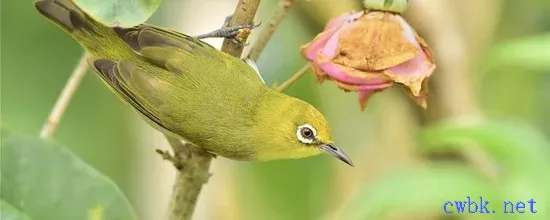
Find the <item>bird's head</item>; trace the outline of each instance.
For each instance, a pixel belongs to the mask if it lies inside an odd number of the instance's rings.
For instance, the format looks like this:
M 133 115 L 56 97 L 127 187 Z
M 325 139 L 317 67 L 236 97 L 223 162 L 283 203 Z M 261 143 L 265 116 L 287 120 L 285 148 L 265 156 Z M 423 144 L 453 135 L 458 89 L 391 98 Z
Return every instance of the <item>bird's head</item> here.
M 288 98 L 280 106 L 270 108 L 269 123 L 265 125 L 267 130 L 269 131 L 269 135 L 263 135 L 266 139 L 270 136 L 269 141 L 264 142 L 264 151 L 258 154 L 259 159 L 265 160 L 291 158 L 301 158 L 313 156 L 325 153 L 353 166 L 351 159 L 334 143 L 331 129 L 327 120 L 315 107 L 301 100 L 293 98 Z

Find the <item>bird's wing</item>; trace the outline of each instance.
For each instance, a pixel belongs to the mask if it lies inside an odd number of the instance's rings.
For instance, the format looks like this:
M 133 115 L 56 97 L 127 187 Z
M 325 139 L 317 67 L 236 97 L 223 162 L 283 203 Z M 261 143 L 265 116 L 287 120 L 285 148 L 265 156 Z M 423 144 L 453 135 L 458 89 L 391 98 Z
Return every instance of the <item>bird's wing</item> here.
M 167 70 L 173 73 L 189 73 L 193 70 L 203 70 L 208 73 L 207 68 L 218 69 L 218 71 L 211 71 L 209 72 L 224 73 L 231 71 L 219 71 L 219 69 L 234 67 L 229 62 L 241 62 L 243 64 L 247 63 L 220 51 L 208 44 L 196 38 L 177 32 L 146 24 L 130 28 L 114 28 L 115 32 L 131 47 L 133 51 L 140 55 L 149 62 Z M 239 74 L 246 78 L 263 81 L 259 74 L 254 74 L 250 71 L 232 73 Z
M 167 130 L 162 122 L 161 117 L 166 117 L 166 115 L 160 115 L 166 113 L 165 106 L 166 95 L 171 89 L 171 85 L 142 68 L 137 65 L 132 61 L 128 60 L 122 60 L 118 62 L 107 59 L 92 59 L 89 60 L 91 65 L 99 74 L 109 86 L 112 89 L 124 100 L 130 104 L 144 116 L 158 126 Z
M 215 91 L 221 94 L 224 88 L 218 88 L 228 84 L 244 85 L 245 83 L 253 84 L 253 80 L 258 80 L 258 75 L 253 71 L 246 71 L 238 72 L 241 68 L 234 68 L 230 62 L 239 62 L 246 67 L 246 63 L 227 54 L 222 53 L 213 47 L 195 38 L 189 36 L 148 25 L 142 25 L 131 28 L 113 28 L 119 36 L 136 54 L 135 59 L 124 59 L 120 60 L 99 58 L 90 60 L 90 64 L 119 96 L 130 104 L 144 116 L 161 128 L 171 131 L 169 121 L 171 117 L 181 117 L 173 116 L 176 106 L 173 99 L 175 91 L 181 91 L 186 86 L 196 86 L 192 83 L 203 82 L 210 87 L 207 91 Z M 226 71 L 225 68 L 233 68 L 236 72 Z M 183 82 L 192 78 L 191 83 Z M 234 77 L 239 73 L 240 77 Z M 242 88 L 249 88 L 247 85 Z

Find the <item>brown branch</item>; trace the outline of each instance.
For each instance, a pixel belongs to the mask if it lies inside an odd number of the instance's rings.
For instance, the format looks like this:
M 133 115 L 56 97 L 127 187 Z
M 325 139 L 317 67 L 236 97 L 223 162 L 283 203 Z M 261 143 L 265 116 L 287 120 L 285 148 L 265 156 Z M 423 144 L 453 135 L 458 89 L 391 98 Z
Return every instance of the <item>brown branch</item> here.
M 213 156 L 198 147 L 186 145 L 176 138 L 166 136 L 174 152 L 174 157 L 178 162 L 176 165 L 180 167 L 177 174 L 171 201 L 170 216 L 170 220 L 191 220 L 197 201 L 199 195 L 203 185 L 208 179 L 210 175 L 209 168 Z M 230 26 L 241 24 L 249 24 L 253 22 L 260 0 L 240 0 L 230 22 Z M 222 51 L 238 58 L 240 57 L 243 50 L 242 46 L 234 43 L 227 39 L 223 42 Z
M 308 63 L 298 71 L 295 73 L 286 81 L 280 86 L 279 86 L 275 89 L 279 92 L 283 92 L 295 82 L 306 74 L 310 69 L 310 64 Z
M 239 0 L 238 4 L 230 22 L 229 23 L 229 27 L 235 26 L 241 24 L 252 24 L 258 8 L 260 0 Z M 224 52 L 229 54 L 235 57 L 240 58 L 243 51 L 242 45 L 237 44 L 233 42 L 229 39 L 225 39 L 222 46 L 221 50 Z
M 203 184 L 206 183 L 210 175 L 209 170 L 212 158 L 212 155 L 197 147 L 186 144 L 176 138 L 165 135 L 174 152 L 173 156 L 168 155 L 168 153 L 162 152 L 163 158 L 172 162 L 178 170 L 171 200 L 170 217 L 171 220 L 191 220 L 197 201 L 199 195 L 202 189 Z
M 50 138 L 56 130 L 58 124 L 74 93 L 78 87 L 82 79 L 86 72 L 87 68 L 87 63 L 88 53 L 84 52 L 79 61 L 77 65 L 73 71 L 64 88 L 57 100 L 48 117 L 48 118 L 40 132 L 40 137 L 44 139 Z
M 258 39 L 250 51 L 247 57 L 255 61 L 256 61 L 262 52 L 273 34 L 285 16 L 289 11 L 291 7 L 295 0 L 280 0 L 278 5 L 278 9 L 270 19 L 268 27 L 263 31 Z

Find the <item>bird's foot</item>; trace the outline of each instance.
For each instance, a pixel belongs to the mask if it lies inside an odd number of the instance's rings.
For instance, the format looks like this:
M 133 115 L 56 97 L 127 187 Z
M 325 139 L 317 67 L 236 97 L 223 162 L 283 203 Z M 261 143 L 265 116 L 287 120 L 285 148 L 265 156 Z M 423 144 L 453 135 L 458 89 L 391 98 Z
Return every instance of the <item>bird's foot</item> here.
M 261 24 L 261 22 L 257 24 L 244 24 L 230 27 L 229 24 L 231 20 L 232 16 L 227 16 L 222 27 L 214 31 L 208 33 L 195 36 L 197 39 L 212 38 L 226 38 L 231 40 L 232 42 L 241 46 L 246 46 L 250 45 L 246 41 L 248 37 L 251 33 L 253 29 L 259 27 Z
M 163 159 L 168 161 L 172 163 L 177 170 L 181 170 L 183 168 L 183 164 L 174 156 L 168 151 L 164 151 L 159 149 L 156 149 L 155 152 L 159 154 Z

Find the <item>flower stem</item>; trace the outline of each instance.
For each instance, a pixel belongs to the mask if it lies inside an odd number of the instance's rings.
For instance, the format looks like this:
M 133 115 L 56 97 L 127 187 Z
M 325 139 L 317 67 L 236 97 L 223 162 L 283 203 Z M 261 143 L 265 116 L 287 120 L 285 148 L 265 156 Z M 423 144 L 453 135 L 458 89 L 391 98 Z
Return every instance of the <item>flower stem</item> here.
M 254 44 L 247 57 L 255 61 L 256 61 L 262 52 L 273 34 L 285 16 L 289 11 L 291 7 L 295 0 L 279 0 L 278 8 L 272 17 L 270 18 L 269 25 L 261 34 L 255 44 Z
M 310 69 L 310 65 L 309 63 L 307 64 L 295 73 L 286 81 L 280 86 L 279 85 L 276 89 L 276 91 L 281 92 L 283 92 L 294 83 L 299 79 L 305 75 Z
M 174 156 L 181 168 L 178 170 L 171 200 L 170 217 L 171 220 L 188 220 L 192 219 L 193 213 L 200 193 L 203 185 L 208 179 L 210 175 L 209 169 L 213 156 L 198 147 L 186 145 L 176 138 L 166 136 L 174 152 Z M 231 21 L 230 26 L 238 24 L 247 24 L 252 23 L 261 0 L 239 0 Z M 227 39 L 223 42 L 222 51 L 236 57 L 240 57 L 243 50 L 242 46 L 234 43 Z
M 79 61 L 77 65 L 73 71 L 65 86 L 63 90 L 59 96 L 46 121 L 40 132 L 40 138 L 47 139 L 51 137 L 55 131 L 60 121 L 62 116 L 70 101 L 74 93 L 78 87 L 82 79 L 86 72 L 88 66 L 87 61 L 88 56 L 86 52 L 84 52 Z

